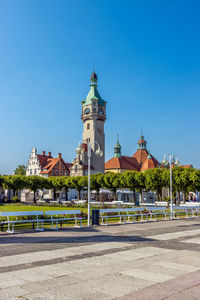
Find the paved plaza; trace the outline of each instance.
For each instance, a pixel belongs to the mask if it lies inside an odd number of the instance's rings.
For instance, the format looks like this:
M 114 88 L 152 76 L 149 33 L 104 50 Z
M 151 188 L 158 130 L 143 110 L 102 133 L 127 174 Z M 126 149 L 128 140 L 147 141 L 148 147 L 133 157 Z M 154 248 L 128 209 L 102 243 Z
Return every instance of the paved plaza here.
M 88 299 L 111 299 L 126 300 L 130 299 L 139 300 L 176 299 L 187 300 L 200 299 L 200 220 L 194 219 L 192 220 L 179 220 L 123 225 L 114 225 L 80 229 L 66 228 L 56 231 L 35 232 L 28 230 L 18 232 L 14 234 L 0 233 L 0 299 Z

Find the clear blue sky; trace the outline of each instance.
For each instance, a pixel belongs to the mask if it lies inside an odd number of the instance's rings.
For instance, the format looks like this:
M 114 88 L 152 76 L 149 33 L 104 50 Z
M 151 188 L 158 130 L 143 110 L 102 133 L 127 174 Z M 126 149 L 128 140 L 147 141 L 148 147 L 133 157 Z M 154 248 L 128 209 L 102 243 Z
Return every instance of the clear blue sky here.
M 138 139 L 142 128 L 152 154 L 161 160 L 166 152 L 176 154 L 182 163 L 191 163 L 196 167 L 200 168 L 200 140 L 199 136 L 200 122 L 200 1 L 170 0 L 166 1 L 142 0 L 51 0 L 0 0 L 0 86 L 1 120 L 0 174 L 11 173 L 18 164 L 26 164 L 33 146 L 39 150 L 51 151 L 55 156 L 60 151 L 66 161 L 71 162 L 75 156 L 75 149 L 82 135 L 81 112 L 81 100 L 85 98 L 89 90 L 89 78 L 94 66 L 99 79 L 99 92 L 107 102 L 107 119 L 105 128 L 106 138 L 106 159 L 112 158 L 117 133 L 119 135 L 123 155 L 131 155 L 136 151 Z

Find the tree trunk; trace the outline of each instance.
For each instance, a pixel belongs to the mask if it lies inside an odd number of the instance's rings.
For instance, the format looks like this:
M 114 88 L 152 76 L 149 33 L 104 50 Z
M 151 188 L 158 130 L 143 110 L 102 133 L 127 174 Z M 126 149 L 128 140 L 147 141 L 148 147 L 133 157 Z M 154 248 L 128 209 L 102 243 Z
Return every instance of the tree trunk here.
M 97 202 L 99 199 L 99 191 L 100 193 L 99 189 L 95 191 L 97 192 Z
M 183 203 L 185 204 L 186 197 L 186 193 L 184 191 L 183 193 Z
M 34 204 L 36 204 L 36 191 L 34 191 Z
M 162 203 L 163 200 L 163 191 L 161 187 L 159 190 L 159 198 Z
M 54 195 L 54 200 L 56 200 L 56 189 L 54 187 L 53 191 Z
M 116 191 L 113 191 L 114 196 L 113 194 L 114 200 L 115 202 L 116 200 Z
M 161 202 L 163 201 L 162 194 L 162 189 L 159 193 L 159 197 Z
M 136 206 L 136 199 L 135 188 L 133 191 L 133 201 Z
M 140 194 L 139 205 L 143 202 L 143 192 L 141 188 L 140 190 Z
M 159 202 L 159 192 L 160 191 L 156 190 L 156 202 Z
M 68 200 L 68 188 L 66 186 L 65 191 L 65 198 L 67 202 Z
M 178 207 L 180 204 L 180 191 L 178 191 Z

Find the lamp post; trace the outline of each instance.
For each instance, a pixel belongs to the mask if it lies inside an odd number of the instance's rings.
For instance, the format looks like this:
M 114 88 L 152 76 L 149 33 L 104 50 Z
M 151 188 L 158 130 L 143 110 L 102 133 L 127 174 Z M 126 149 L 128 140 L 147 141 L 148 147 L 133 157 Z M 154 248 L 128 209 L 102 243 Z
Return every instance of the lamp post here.
M 88 166 L 88 226 L 90 226 L 90 202 L 91 198 L 90 191 L 90 185 L 91 163 L 91 155 L 92 145 L 98 144 L 97 145 L 98 147 L 96 151 L 95 150 L 95 155 L 100 158 L 101 157 L 103 156 L 103 152 L 100 147 L 99 143 L 97 141 L 93 141 L 93 142 L 83 140 L 83 142 L 87 144 L 87 148 Z M 77 153 L 83 153 L 83 150 L 80 144 L 81 144 L 81 141 L 77 149 L 76 150 Z
M 175 164 L 173 165 L 178 166 L 180 164 L 177 157 L 176 156 L 176 160 L 174 155 L 166 154 L 165 154 L 163 159 L 162 164 L 164 167 L 168 167 L 169 165 L 170 169 L 170 211 L 171 219 L 173 219 L 173 203 L 172 186 L 172 164 Z M 167 156 L 169 160 L 169 161 L 168 163 Z

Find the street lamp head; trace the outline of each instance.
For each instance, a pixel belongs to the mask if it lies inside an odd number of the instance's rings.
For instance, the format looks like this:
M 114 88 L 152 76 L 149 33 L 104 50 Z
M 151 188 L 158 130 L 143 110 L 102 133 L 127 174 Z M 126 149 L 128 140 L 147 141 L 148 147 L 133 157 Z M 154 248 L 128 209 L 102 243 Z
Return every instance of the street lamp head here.
M 166 165 L 167 167 L 169 163 L 168 162 L 166 158 L 165 157 L 162 161 L 162 165 L 166 167 Z
M 174 164 L 177 168 L 180 164 L 180 162 L 178 160 L 177 158 Z
M 100 158 L 101 157 L 103 156 L 103 151 L 99 148 L 98 148 L 95 153 L 96 156 Z
M 175 156 L 173 154 L 172 158 L 171 162 L 173 162 L 171 163 L 175 165 Z

